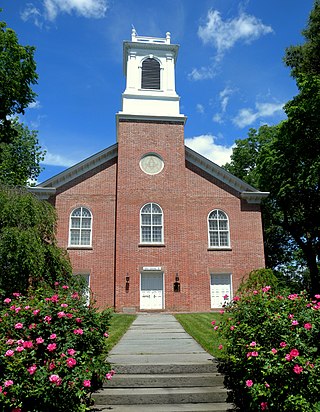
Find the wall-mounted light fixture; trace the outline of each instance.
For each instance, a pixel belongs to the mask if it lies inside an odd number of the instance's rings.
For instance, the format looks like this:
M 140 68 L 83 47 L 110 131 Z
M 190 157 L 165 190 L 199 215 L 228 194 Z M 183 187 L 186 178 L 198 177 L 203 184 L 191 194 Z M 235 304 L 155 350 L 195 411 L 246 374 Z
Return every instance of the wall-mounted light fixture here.
M 178 273 L 176 273 L 175 281 L 173 285 L 173 291 L 176 292 L 180 292 L 180 283 Z
M 128 272 L 126 277 L 126 281 L 125 288 L 127 293 L 129 291 L 130 283 L 129 284 L 130 280 L 130 277 L 128 276 Z

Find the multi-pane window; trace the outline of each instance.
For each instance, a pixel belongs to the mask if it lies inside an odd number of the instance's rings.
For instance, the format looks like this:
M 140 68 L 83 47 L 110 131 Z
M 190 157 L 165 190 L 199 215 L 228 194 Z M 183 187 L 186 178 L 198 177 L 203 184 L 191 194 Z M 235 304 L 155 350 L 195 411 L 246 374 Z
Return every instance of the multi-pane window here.
M 229 247 L 230 245 L 229 227 L 229 223 L 227 215 L 222 211 L 217 209 L 209 213 L 208 220 L 209 242 L 209 247 Z
M 144 89 L 155 89 L 159 90 L 160 88 L 160 64 L 156 59 L 152 58 L 148 58 L 143 61 L 142 66 L 141 88 Z
M 84 207 L 80 207 L 74 210 L 73 210 L 70 216 L 70 223 L 69 242 L 69 246 L 91 246 L 92 230 L 92 216 L 90 210 Z
M 141 243 L 163 243 L 163 215 L 162 210 L 160 206 L 154 203 L 148 203 L 142 207 L 140 215 L 141 231 Z

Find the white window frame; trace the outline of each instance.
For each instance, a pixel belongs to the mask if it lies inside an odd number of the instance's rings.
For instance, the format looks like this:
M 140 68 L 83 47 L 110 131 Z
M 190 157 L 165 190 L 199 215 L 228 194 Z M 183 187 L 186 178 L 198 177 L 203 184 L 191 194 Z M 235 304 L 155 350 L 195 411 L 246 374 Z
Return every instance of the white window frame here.
M 159 245 L 163 245 L 164 243 L 164 216 L 163 211 L 160 205 L 156 203 L 152 202 L 148 202 L 141 207 L 140 212 L 140 244 Z M 152 218 L 152 207 L 153 205 L 158 206 L 161 211 L 161 241 L 153 241 L 153 227 L 160 227 L 160 225 L 153 225 Z M 142 224 L 142 218 L 143 210 L 147 205 L 151 205 L 151 221 L 150 225 Z M 142 231 L 142 226 L 150 226 L 151 230 L 151 241 L 147 241 L 143 240 Z
M 91 211 L 88 207 L 84 206 L 78 206 L 71 211 L 69 218 L 69 232 L 68 247 L 73 248 L 88 248 L 92 247 L 92 234 L 93 220 L 93 216 Z M 76 217 L 72 215 L 77 209 L 81 209 L 80 220 L 80 224 L 79 228 L 73 228 L 72 225 L 72 218 Z M 82 213 L 83 209 L 87 210 L 90 214 L 90 227 L 82 227 L 82 220 L 83 218 Z M 84 230 L 90 231 L 90 239 L 89 244 L 81 244 L 81 231 Z M 71 243 L 71 236 L 72 230 L 79 230 L 79 244 L 75 244 Z
M 209 249 L 230 249 L 230 231 L 229 218 L 226 212 L 220 209 L 214 209 L 209 212 L 207 219 L 208 231 L 208 245 Z M 222 219 L 217 218 L 217 230 L 211 229 L 210 228 L 210 216 L 213 212 L 217 212 L 219 215 L 219 211 L 225 215 L 226 219 L 224 219 L 227 223 L 227 230 L 224 229 L 220 229 L 219 225 L 219 221 L 222 220 Z M 212 233 L 213 232 L 217 232 L 218 236 L 218 245 L 213 245 L 211 244 L 210 233 Z M 220 234 L 222 234 L 223 233 L 227 233 L 227 245 L 221 245 L 221 239 Z

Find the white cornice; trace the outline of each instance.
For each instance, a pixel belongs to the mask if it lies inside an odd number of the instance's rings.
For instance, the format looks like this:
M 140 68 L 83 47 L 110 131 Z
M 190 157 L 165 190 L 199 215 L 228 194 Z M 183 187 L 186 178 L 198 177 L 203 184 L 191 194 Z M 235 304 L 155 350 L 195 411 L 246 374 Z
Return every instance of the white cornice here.
M 65 184 L 91 170 L 116 157 L 118 153 L 118 147 L 117 143 L 113 145 L 80 162 L 73 166 L 58 174 L 47 180 L 35 187 L 40 189 L 45 188 L 57 188 Z
M 27 188 L 31 193 L 35 194 L 37 198 L 41 200 L 45 200 L 50 199 L 48 198 L 56 194 L 56 188 L 54 187 L 50 187 L 50 188 L 35 186 L 37 187 L 29 187 Z
M 228 172 L 224 169 L 208 159 L 186 146 L 185 148 L 186 152 L 186 160 L 220 181 L 221 181 L 239 193 L 240 197 L 244 199 L 249 203 L 260 204 L 262 200 L 266 198 L 269 194 L 269 192 L 262 192 L 258 190 L 252 186 Z

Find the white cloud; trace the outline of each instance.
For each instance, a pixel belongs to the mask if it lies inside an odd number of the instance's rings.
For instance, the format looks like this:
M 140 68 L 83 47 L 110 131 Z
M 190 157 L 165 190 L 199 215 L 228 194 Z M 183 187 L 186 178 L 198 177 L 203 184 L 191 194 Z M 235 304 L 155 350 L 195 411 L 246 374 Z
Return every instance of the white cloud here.
M 255 111 L 249 108 L 244 108 L 239 111 L 237 115 L 233 120 L 233 123 L 240 128 L 243 128 L 255 122 L 258 118 L 268 117 L 272 116 L 277 113 L 283 112 L 284 103 L 279 104 L 273 103 L 256 103 L 255 107 L 257 107 Z
M 40 109 L 41 107 L 41 105 L 39 101 L 37 100 L 29 104 L 28 108 L 31 109 Z
M 185 139 L 185 143 L 188 147 L 204 156 L 210 160 L 221 166 L 230 161 L 230 157 L 232 153 L 233 146 L 230 147 L 219 145 L 215 143 L 216 137 L 210 134 L 205 134 L 207 135 L 202 135 L 191 138 Z
M 199 103 L 196 105 L 196 108 L 197 112 L 203 114 L 205 110 L 203 105 Z
M 27 6 L 21 14 L 21 18 L 25 21 L 31 18 L 38 27 L 42 27 L 41 19 L 44 19 L 53 22 L 60 13 L 73 14 L 87 18 L 103 18 L 105 15 L 108 8 L 108 0 L 43 0 L 43 10 L 41 11 L 31 3 L 28 3 Z
M 72 159 L 59 154 L 50 153 L 49 151 L 46 151 L 45 159 L 42 163 L 47 165 L 54 166 L 70 167 L 74 165 L 80 161 L 81 160 L 76 159 Z
M 217 123 L 223 123 L 223 115 L 225 114 L 229 101 L 230 97 L 234 92 L 234 90 L 227 86 L 227 87 L 224 88 L 219 94 L 220 105 L 221 111 L 214 114 L 212 120 Z
M 272 26 L 263 25 L 262 21 L 254 16 L 241 12 L 237 17 L 223 21 L 218 10 L 209 9 L 207 16 L 207 21 L 205 25 L 198 28 L 198 35 L 205 44 L 209 43 L 214 45 L 217 50 L 216 60 L 220 60 L 223 56 L 224 52 L 234 46 L 236 42 L 241 41 L 246 43 L 250 43 L 263 35 L 273 32 Z
M 188 75 L 188 78 L 191 80 L 196 80 L 194 81 L 209 79 L 213 78 L 215 75 L 215 73 L 212 67 L 202 67 L 198 69 L 194 68 Z
M 32 19 L 37 27 L 42 28 L 42 16 L 40 10 L 33 5 L 32 3 L 28 3 L 26 7 L 22 12 L 20 15 L 23 21 L 28 21 L 26 20 Z

